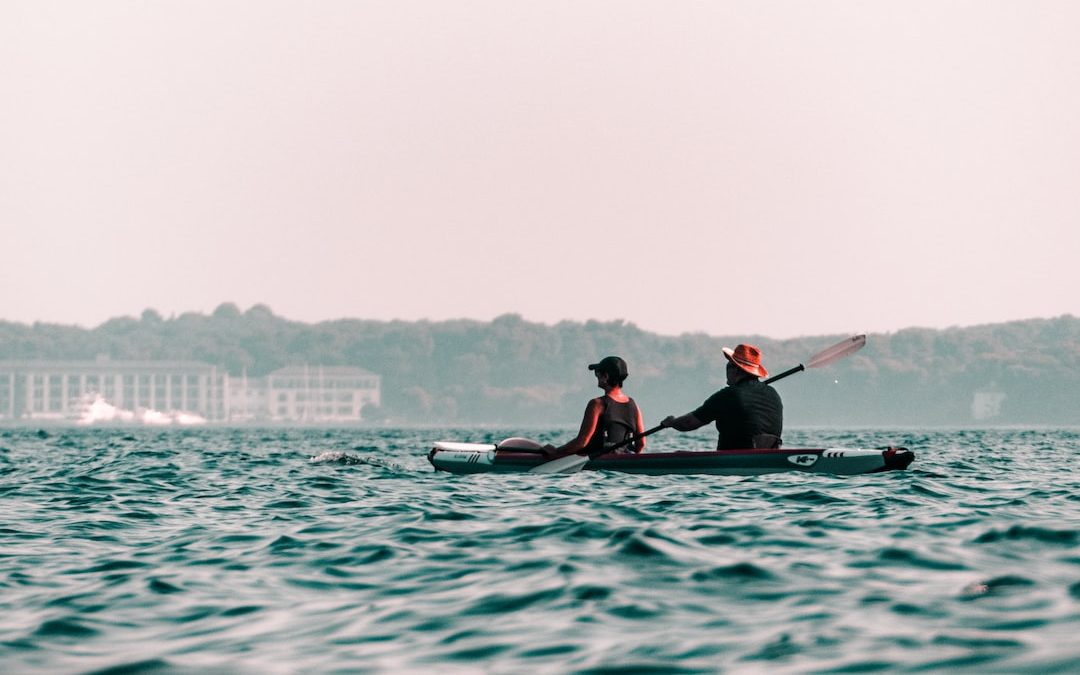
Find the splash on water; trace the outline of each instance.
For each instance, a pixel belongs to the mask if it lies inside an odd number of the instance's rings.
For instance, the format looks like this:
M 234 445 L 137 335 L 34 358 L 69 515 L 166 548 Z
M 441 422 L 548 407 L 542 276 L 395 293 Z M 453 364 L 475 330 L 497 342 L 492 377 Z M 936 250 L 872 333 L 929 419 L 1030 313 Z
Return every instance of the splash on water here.
M 359 464 L 364 463 L 362 459 L 356 456 L 340 451 L 326 451 L 310 458 L 310 462 L 314 464 L 326 464 L 333 463 L 349 465 Z
M 365 465 L 387 469 L 398 472 L 405 473 L 409 471 L 404 465 L 384 458 L 364 457 L 342 451 L 326 451 L 310 458 L 310 463 L 315 464 Z

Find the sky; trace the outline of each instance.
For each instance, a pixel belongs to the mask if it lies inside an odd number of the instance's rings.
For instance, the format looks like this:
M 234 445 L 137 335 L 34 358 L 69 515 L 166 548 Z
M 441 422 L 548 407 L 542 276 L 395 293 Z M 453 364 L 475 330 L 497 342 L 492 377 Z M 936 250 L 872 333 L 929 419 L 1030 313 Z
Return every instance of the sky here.
M 93 325 L 153 308 L 166 316 L 262 303 L 291 320 L 492 318 L 510 312 L 536 322 L 623 320 L 662 334 L 795 336 L 975 325 L 1080 312 L 1080 3 L 1068 1 L 595 1 L 417 0 L 288 2 L 279 0 L 0 1 L 0 320 Z

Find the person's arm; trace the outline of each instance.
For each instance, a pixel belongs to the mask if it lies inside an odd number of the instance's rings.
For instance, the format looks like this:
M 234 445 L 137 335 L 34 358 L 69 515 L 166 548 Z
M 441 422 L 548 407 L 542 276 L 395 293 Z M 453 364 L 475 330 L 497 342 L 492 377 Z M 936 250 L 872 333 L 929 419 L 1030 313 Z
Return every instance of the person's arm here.
M 646 446 L 647 440 L 643 435 L 644 433 L 644 425 L 643 418 L 640 407 L 635 406 L 637 412 L 636 419 L 636 427 L 635 451 L 638 453 L 644 452 Z
M 692 412 L 678 417 L 670 416 L 661 421 L 661 426 L 665 428 L 673 428 L 680 432 L 691 431 L 700 428 L 709 422 L 701 421 Z
M 586 447 L 595 432 L 602 409 L 602 402 L 598 399 L 592 399 L 588 404 L 577 436 L 569 442 L 550 451 L 554 455 L 572 454 L 578 452 Z

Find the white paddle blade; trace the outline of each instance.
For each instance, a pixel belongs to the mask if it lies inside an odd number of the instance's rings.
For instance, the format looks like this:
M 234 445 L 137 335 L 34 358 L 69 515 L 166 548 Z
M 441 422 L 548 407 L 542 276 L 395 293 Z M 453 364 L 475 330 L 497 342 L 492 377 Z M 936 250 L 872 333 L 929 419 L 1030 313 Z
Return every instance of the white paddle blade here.
M 821 367 L 829 364 L 837 360 L 853 353 L 864 347 L 866 342 L 866 334 L 860 334 L 847 339 L 822 351 L 814 355 L 806 365 L 806 369 Z
M 557 473 L 575 473 L 581 470 L 590 459 L 587 455 L 572 454 L 546 462 L 530 469 L 530 473 L 550 474 Z

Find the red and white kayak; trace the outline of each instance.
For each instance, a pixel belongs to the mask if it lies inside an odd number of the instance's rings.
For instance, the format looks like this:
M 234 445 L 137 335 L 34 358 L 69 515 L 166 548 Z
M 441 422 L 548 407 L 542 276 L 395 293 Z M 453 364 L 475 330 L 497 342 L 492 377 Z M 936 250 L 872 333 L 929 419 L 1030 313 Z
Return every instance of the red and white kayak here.
M 799 472 L 850 475 L 905 469 L 914 461 L 914 453 L 906 448 L 890 447 L 883 449 L 806 448 L 757 449 L 631 453 L 609 453 L 589 459 L 582 469 L 654 475 L 680 474 L 756 475 L 795 471 Z M 539 450 L 539 444 L 509 438 L 517 443 L 483 444 L 441 441 L 435 443 L 427 457 L 436 470 L 457 473 L 527 472 L 549 460 Z

